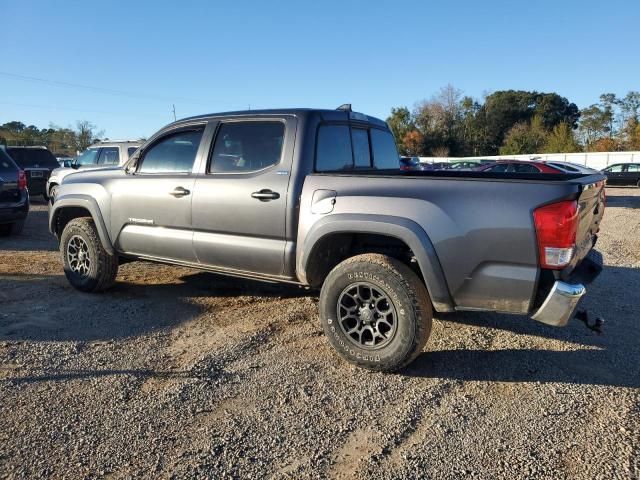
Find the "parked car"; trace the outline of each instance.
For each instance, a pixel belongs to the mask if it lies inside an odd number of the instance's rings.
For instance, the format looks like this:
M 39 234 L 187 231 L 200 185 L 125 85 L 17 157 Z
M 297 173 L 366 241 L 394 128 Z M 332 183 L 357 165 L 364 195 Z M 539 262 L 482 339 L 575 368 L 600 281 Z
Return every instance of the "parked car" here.
M 562 170 L 567 173 L 597 173 L 598 170 L 579 164 L 570 162 L 558 161 L 543 161 L 548 165 L 558 169 Z
M 46 187 L 51 203 L 54 202 L 58 187 L 66 176 L 79 170 L 84 170 L 118 166 L 122 166 L 129 158 L 140 146 L 143 143 L 139 141 L 119 141 L 115 142 L 101 142 L 91 146 L 75 159 L 73 163 L 68 167 L 58 168 L 54 170 L 48 180 Z
M 544 173 L 555 174 L 568 173 L 565 171 L 540 161 L 528 161 L 506 160 L 499 160 L 492 163 L 480 166 L 474 170 L 479 171 L 498 173 L 502 172 L 513 173 L 520 173 L 524 174 L 531 173 Z
M 19 168 L 10 156 L 6 153 L 4 149 L 0 149 L 0 235 L 20 234 L 29 210 L 29 196 L 27 188 L 27 180 L 25 172 Z
M 448 162 L 433 162 L 435 163 L 427 164 L 425 166 L 425 170 L 446 170 L 450 169 L 450 163 Z
M 419 157 L 415 157 L 401 156 L 400 159 L 400 170 L 407 171 L 419 171 L 425 169 L 421 163 Z
M 25 173 L 30 196 L 41 195 L 46 201 L 48 198 L 46 186 L 50 173 L 59 166 L 55 156 L 44 146 L 9 146 L 5 149 L 15 162 Z
M 475 162 L 477 161 L 470 161 L 467 160 L 463 161 L 453 161 L 449 163 L 449 169 L 456 170 L 471 170 L 476 168 L 482 165 L 481 161 Z
M 75 159 L 71 157 L 56 157 L 56 159 L 59 165 L 59 167 L 72 167 L 73 163 Z
M 251 279 L 291 283 L 320 290 L 319 318 L 330 343 L 345 360 L 366 368 L 385 371 L 400 369 L 420 354 L 431 332 L 433 311 L 487 310 L 530 315 L 542 323 L 565 326 L 589 282 L 600 272 L 600 256 L 590 256 L 604 211 L 603 174 L 542 176 L 470 171 L 450 172 L 402 172 L 392 133 L 384 121 L 343 108 L 338 110 L 291 109 L 235 112 L 191 117 L 168 125 L 152 136 L 122 168 L 84 171 L 66 177 L 49 212 L 49 229 L 58 238 L 65 276 L 76 289 L 87 292 L 103 291 L 114 284 L 120 261 L 135 259 L 185 266 Z
M 608 185 L 633 185 L 640 187 L 640 163 L 620 163 L 611 165 L 601 171 L 606 175 Z

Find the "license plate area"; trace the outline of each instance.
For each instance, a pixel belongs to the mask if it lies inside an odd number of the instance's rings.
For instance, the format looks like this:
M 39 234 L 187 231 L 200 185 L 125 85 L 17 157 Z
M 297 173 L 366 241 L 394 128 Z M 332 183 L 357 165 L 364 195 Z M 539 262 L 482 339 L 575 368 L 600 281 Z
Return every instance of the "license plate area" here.
M 33 178 L 42 178 L 43 176 L 43 172 L 41 171 L 30 171 L 30 177 Z

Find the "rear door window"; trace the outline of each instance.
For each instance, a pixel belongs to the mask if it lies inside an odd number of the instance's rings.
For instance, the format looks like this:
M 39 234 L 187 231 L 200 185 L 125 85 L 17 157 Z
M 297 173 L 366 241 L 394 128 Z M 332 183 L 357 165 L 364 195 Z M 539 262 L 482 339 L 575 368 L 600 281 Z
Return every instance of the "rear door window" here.
M 376 169 L 399 169 L 399 157 L 393 136 L 390 132 L 383 130 L 373 128 L 370 130 L 371 146 L 373 154 L 373 163 Z
M 316 169 L 321 172 L 326 171 L 335 171 L 352 169 L 353 163 L 349 127 L 346 125 L 321 125 L 318 131 L 316 158 Z
M 536 166 L 528 164 L 513 164 L 513 171 L 517 173 L 540 173 L 540 171 Z
M 508 164 L 499 164 L 495 165 L 486 169 L 485 171 L 492 172 L 506 172 L 509 166 Z
M 234 122 L 224 123 L 219 127 L 210 161 L 209 173 L 248 173 L 258 171 L 280 163 L 284 140 L 285 124 L 276 120 L 270 122 Z
M 102 147 L 99 158 L 98 163 L 102 165 L 118 165 L 119 161 L 119 147 Z

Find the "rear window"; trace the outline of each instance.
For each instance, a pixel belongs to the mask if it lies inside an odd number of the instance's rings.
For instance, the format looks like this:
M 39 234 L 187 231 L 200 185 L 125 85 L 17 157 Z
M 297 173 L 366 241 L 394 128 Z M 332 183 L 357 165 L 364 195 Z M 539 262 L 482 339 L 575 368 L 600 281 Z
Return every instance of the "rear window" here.
M 0 148 L 0 174 L 5 173 L 5 174 L 10 173 L 14 173 L 18 169 L 14 162 L 4 150 Z
M 565 171 L 579 173 L 580 171 L 579 169 L 572 166 L 568 164 L 558 163 L 549 162 L 547 163 L 553 167 L 558 168 Z
M 392 134 L 387 131 L 374 128 L 369 129 L 353 127 L 346 125 L 335 125 L 327 124 L 319 127 L 317 140 L 316 161 L 316 171 L 323 172 L 331 171 L 350 170 L 357 168 L 400 169 L 400 160 Z
M 376 129 L 371 129 L 370 131 L 372 152 L 373 152 L 373 162 L 376 169 L 399 169 L 399 158 L 394 139 L 391 133 L 387 131 Z
M 22 168 L 58 168 L 59 166 L 57 161 L 51 152 L 45 149 L 31 148 L 7 148 L 8 152 L 16 163 Z

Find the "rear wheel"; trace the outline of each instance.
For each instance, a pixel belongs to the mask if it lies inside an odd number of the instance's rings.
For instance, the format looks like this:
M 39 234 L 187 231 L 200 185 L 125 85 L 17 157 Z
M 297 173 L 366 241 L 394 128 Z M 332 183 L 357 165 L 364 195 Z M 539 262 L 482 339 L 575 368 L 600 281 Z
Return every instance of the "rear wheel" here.
M 110 288 L 115 282 L 118 269 L 118 256 L 110 255 L 103 247 L 92 219 L 87 217 L 81 217 L 71 220 L 65 227 L 60 238 L 60 251 L 63 258 L 64 271 L 68 280 L 76 289 L 86 292 L 98 292 Z
M 382 371 L 394 371 L 407 365 L 421 353 L 429 337 L 432 324 L 432 307 L 426 288 L 414 272 L 398 260 L 380 254 L 366 254 L 353 257 L 341 263 L 330 272 L 323 285 L 320 296 L 320 319 L 329 341 L 340 356 L 349 362 L 368 369 Z

